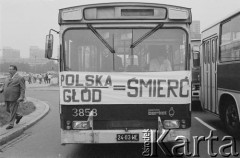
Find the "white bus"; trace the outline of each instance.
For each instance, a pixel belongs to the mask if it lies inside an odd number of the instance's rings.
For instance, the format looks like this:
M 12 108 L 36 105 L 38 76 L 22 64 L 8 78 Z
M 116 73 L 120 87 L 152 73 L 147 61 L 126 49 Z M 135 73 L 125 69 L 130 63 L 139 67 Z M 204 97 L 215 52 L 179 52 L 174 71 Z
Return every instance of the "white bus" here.
M 240 47 L 240 11 L 239 11 L 223 19 L 217 23 L 202 31 L 201 66 L 201 100 L 203 108 L 209 111 L 218 115 L 224 123 L 227 130 L 232 134 L 239 134 L 240 126 L 239 122 L 240 102 Z
M 59 74 L 60 94 L 61 144 L 76 143 L 144 143 L 144 130 L 149 129 L 153 134 L 153 139 L 156 141 L 163 131 L 169 129 L 169 134 L 165 137 L 164 141 L 169 142 L 174 142 L 176 137 L 181 135 L 190 140 L 191 114 L 191 81 L 190 58 L 191 51 L 190 38 L 191 9 L 182 7 L 162 4 L 138 3 L 103 3 L 70 7 L 59 10 L 59 19 L 60 31 L 54 31 L 59 33 L 60 45 L 59 60 L 60 70 Z M 170 68 L 160 72 L 151 68 L 151 62 L 157 59 L 163 54 Z M 53 38 L 52 29 L 46 39 L 46 57 L 50 59 L 52 56 L 52 46 Z

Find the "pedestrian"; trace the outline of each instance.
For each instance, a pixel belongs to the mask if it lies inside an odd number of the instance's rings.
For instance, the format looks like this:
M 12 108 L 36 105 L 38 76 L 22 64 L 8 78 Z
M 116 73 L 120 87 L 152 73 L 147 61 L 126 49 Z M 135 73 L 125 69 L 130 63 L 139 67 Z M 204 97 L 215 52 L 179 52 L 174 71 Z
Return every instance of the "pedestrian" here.
M 9 72 L 10 76 L 6 79 L 3 85 L 0 89 L 0 93 L 4 92 L 3 93 L 5 104 L 7 107 L 7 112 L 11 113 L 10 114 L 10 119 L 9 124 L 6 128 L 6 129 L 10 129 L 14 127 L 14 123 L 16 119 L 16 124 L 18 124 L 23 116 L 17 113 L 18 107 L 19 107 L 19 103 L 24 101 L 25 95 L 25 81 L 24 77 L 20 76 L 17 72 L 17 66 L 13 65 L 10 65 L 9 68 Z
M 48 77 L 47 72 L 44 77 L 44 80 L 45 84 L 48 84 Z
M 35 74 L 33 74 L 33 83 L 36 83 L 37 81 L 37 75 Z
M 31 75 L 29 73 L 28 77 L 28 81 L 30 85 L 32 83 L 31 79 Z
M 49 73 L 48 76 L 48 82 L 50 85 L 51 81 L 52 75 Z
M 38 75 L 39 83 L 40 85 L 42 82 L 42 74 L 40 74 Z

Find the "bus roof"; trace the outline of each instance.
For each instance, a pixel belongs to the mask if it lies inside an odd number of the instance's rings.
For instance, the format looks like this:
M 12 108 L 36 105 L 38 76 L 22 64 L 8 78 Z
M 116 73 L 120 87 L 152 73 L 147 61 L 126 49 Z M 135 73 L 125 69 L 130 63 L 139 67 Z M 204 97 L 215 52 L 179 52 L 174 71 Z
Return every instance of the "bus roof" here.
M 138 20 L 146 20 L 154 22 L 169 22 L 182 23 L 182 22 L 191 24 L 192 20 L 191 9 L 189 8 L 178 6 L 163 4 L 153 3 L 131 2 L 114 2 L 110 3 L 101 3 L 84 5 L 74 6 L 66 8 L 59 9 L 59 24 L 64 24 L 64 23 L 68 24 L 73 23 L 84 23 L 86 20 L 88 23 L 95 22 L 104 22 L 104 20 L 115 22 L 122 20 L 121 22 L 128 22 L 125 20 L 130 20 L 134 21 Z
M 67 7 L 59 9 L 59 11 L 72 8 L 79 7 L 90 7 L 105 6 L 114 6 L 112 5 L 116 6 L 129 5 L 135 5 L 137 4 L 141 6 L 154 6 L 158 5 L 161 6 L 165 5 L 163 6 L 174 7 L 181 8 L 190 10 L 192 8 L 189 8 L 181 6 L 172 5 L 164 4 L 156 3 L 152 3 L 136 2 L 112 2 L 110 3 L 97 3 L 82 5 L 75 6 L 69 7 Z
M 222 18 L 216 22 L 215 22 L 209 26 L 202 30 L 202 33 L 215 26 L 219 24 L 232 17 L 240 13 L 240 8 L 236 10 L 228 14 L 227 15 L 227 16 L 223 17 L 225 18 Z

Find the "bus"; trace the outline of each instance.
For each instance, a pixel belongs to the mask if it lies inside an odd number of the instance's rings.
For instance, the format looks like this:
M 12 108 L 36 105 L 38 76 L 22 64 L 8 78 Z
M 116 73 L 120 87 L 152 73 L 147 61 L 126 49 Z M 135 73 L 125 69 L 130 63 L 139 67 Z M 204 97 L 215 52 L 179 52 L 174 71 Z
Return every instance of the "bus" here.
M 60 31 L 50 29 L 49 33 L 46 37 L 46 49 L 45 54 L 46 58 L 51 59 L 53 50 L 53 36 L 52 31 L 58 33 L 60 46 L 59 61 L 60 70 L 59 75 L 60 97 L 61 142 L 61 144 L 78 143 L 83 143 L 87 144 L 96 143 L 144 143 L 145 130 L 151 131 L 152 136 L 151 139 L 155 141 L 167 130 L 168 134 L 164 136 L 164 142 L 174 142 L 177 136 L 183 136 L 188 139 L 190 138 L 191 118 L 191 78 L 190 61 L 191 53 L 190 36 L 191 10 L 188 8 L 170 5 L 149 3 L 136 3 L 132 2 L 126 3 L 121 2 L 117 3 L 107 3 L 83 5 L 60 9 L 59 12 L 59 19 Z M 157 65 L 156 60 L 165 53 L 165 64 L 172 67 L 167 70 L 158 71 L 151 69 L 151 65 Z
M 239 28 L 240 20 L 240 11 L 237 11 L 202 31 L 202 44 L 200 57 L 201 61 L 201 100 L 202 107 L 206 110 L 218 115 L 229 133 L 233 135 L 238 135 L 240 128 L 239 120 L 240 104 L 240 83 L 239 85 L 240 75 L 239 71 L 240 65 L 240 26 Z
M 192 102 L 200 102 L 200 96 L 199 98 L 200 94 L 200 54 L 199 50 L 200 52 L 201 39 L 191 39 L 192 49 L 192 68 L 191 66 L 192 72 Z

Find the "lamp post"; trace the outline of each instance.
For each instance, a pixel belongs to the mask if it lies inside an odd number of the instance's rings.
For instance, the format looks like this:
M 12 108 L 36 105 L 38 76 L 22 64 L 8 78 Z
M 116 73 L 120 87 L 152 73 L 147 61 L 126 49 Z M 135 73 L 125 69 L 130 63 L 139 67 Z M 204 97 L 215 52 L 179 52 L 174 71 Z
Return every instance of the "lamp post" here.
M 0 62 L 1 64 L 4 63 L 2 57 L 1 53 L 0 54 Z M 2 70 L 1 69 L 2 66 L 0 66 L 0 74 Z M 2 50 L 3 49 L 0 49 L 1 52 Z
M 36 54 L 35 56 L 35 75 L 36 73 Z

